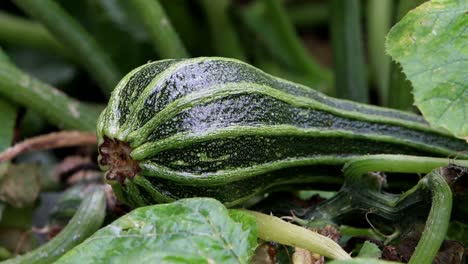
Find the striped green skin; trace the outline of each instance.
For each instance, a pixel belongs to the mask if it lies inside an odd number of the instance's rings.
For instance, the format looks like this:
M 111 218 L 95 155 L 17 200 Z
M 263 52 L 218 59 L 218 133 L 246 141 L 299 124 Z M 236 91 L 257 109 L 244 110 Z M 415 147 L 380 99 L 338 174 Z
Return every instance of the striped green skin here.
M 149 63 L 134 70 L 122 79 L 113 92 L 109 104 L 101 115 L 98 125 L 98 134 L 101 146 L 105 138 L 128 143 L 132 149 L 130 157 L 137 162 L 140 169 L 134 177 L 128 177 L 123 181 L 108 179 L 120 199 L 133 206 L 139 206 L 194 196 L 207 196 L 216 198 L 229 206 L 237 204 L 257 194 L 273 189 L 296 185 L 304 187 L 318 183 L 335 187 L 341 183 L 340 175 L 341 165 L 355 156 L 370 154 L 403 154 L 446 157 L 456 155 L 460 158 L 468 158 L 467 154 L 459 154 L 468 148 L 465 142 L 429 127 L 421 117 L 398 111 L 330 98 L 307 87 L 277 78 L 237 60 L 222 58 L 196 58 L 183 60 L 166 60 Z M 100 164 L 105 171 L 109 166 Z

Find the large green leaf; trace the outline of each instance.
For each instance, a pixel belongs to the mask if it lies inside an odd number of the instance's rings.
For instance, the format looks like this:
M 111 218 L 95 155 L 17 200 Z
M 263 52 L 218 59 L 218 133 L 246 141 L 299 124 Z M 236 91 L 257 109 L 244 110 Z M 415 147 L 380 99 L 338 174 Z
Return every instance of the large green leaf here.
M 138 208 L 97 232 L 81 244 L 69 252 L 56 263 L 83 263 L 83 259 L 90 263 L 228 263 L 247 263 L 256 245 L 257 234 L 255 218 L 245 213 L 237 211 L 231 213 L 219 202 L 213 199 L 205 198 L 182 199 L 170 204 L 156 205 Z
M 460 0 L 433 0 L 422 5 L 411 11 L 399 22 L 392 29 L 387 37 L 387 51 L 395 60 L 401 64 L 403 71 L 414 87 L 414 97 L 416 105 L 431 124 L 448 130 L 458 137 L 468 139 L 468 14 L 468 2 Z

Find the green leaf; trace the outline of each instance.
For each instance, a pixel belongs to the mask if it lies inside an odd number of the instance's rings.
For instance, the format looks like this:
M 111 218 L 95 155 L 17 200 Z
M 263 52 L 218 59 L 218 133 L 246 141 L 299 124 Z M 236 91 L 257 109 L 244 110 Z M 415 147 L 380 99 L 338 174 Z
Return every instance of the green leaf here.
M 378 246 L 375 244 L 371 242 L 367 241 L 365 241 L 358 255 L 359 257 L 366 258 L 380 258 L 382 253 Z
M 414 97 L 416 105 L 431 124 L 448 130 L 458 137 L 468 139 L 468 76 L 465 72 L 468 68 L 468 17 L 467 13 L 468 7 L 468 2 L 453 0 L 433 0 L 422 5 L 410 12 L 398 23 L 392 29 L 387 37 L 387 51 L 395 60 L 401 64 L 403 71 L 414 87 Z
M 456 221 L 452 221 L 449 227 L 449 229 L 447 235 L 448 239 L 452 240 L 456 240 L 464 244 L 464 245 L 468 245 L 468 225 L 464 223 Z
M 8 164 L 5 172 L 3 175 L 3 168 L 0 177 L 0 201 L 4 202 L 16 208 L 21 208 L 30 205 L 32 205 L 39 195 L 40 190 L 39 171 L 37 164 L 29 164 L 25 163 L 19 164 L 13 164 L 5 163 Z
M 213 199 L 205 198 L 181 199 L 173 203 L 138 208 L 97 232 L 81 244 L 69 252 L 55 263 L 82 263 L 83 259 L 95 263 L 144 263 L 148 262 L 157 263 L 247 263 L 255 248 L 257 234 L 255 218 L 245 213 L 236 211 L 229 214 L 228 210 L 219 202 Z

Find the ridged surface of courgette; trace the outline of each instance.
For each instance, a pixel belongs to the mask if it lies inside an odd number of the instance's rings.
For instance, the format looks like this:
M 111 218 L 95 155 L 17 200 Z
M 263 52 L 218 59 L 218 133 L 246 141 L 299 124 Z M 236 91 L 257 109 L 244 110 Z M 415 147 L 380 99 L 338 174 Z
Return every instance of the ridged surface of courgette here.
M 207 196 L 216 198 L 229 205 L 234 205 L 254 195 L 270 189 L 293 185 L 305 186 L 317 182 L 333 185 L 339 183 L 341 165 L 355 156 L 371 154 L 404 154 L 442 157 L 455 156 L 466 158 L 466 143 L 443 132 L 429 127 L 420 116 L 393 110 L 330 98 L 310 88 L 274 77 L 240 61 L 223 58 L 195 58 L 183 60 L 167 60 L 148 63 L 127 74 L 116 87 L 108 105 L 101 115 L 98 125 L 100 164 L 107 172 L 106 176 L 119 198 L 130 205 L 137 206 L 196 196 Z

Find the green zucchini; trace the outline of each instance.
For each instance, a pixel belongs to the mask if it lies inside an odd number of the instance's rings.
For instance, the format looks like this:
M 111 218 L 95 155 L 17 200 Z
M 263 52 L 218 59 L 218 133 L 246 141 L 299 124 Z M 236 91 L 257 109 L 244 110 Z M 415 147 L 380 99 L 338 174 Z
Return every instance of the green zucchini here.
M 148 63 L 132 71 L 123 78 L 113 92 L 107 108 L 102 113 L 98 122 L 99 152 L 99 162 L 119 199 L 132 206 L 139 206 L 194 196 L 207 196 L 216 198 L 229 206 L 239 203 L 252 196 L 273 189 L 296 185 L 303 187 L 319 182 L 331 186 L 339 186 L 342 165 L 353 157 L 370 154 L 406 154 L 410 155 L 444 157 L 456 155 L 461 158 L 468 158 L 466 154 L 460 153 L 468 148 L 464 141 L 452 137 L 446 133 L 432 128 L 419 116 L 398 111 L 331 98 L 304 86 L 276 78 L 240 61 L 223 58 L 195 58 L 182 60 L 166 60 Z

